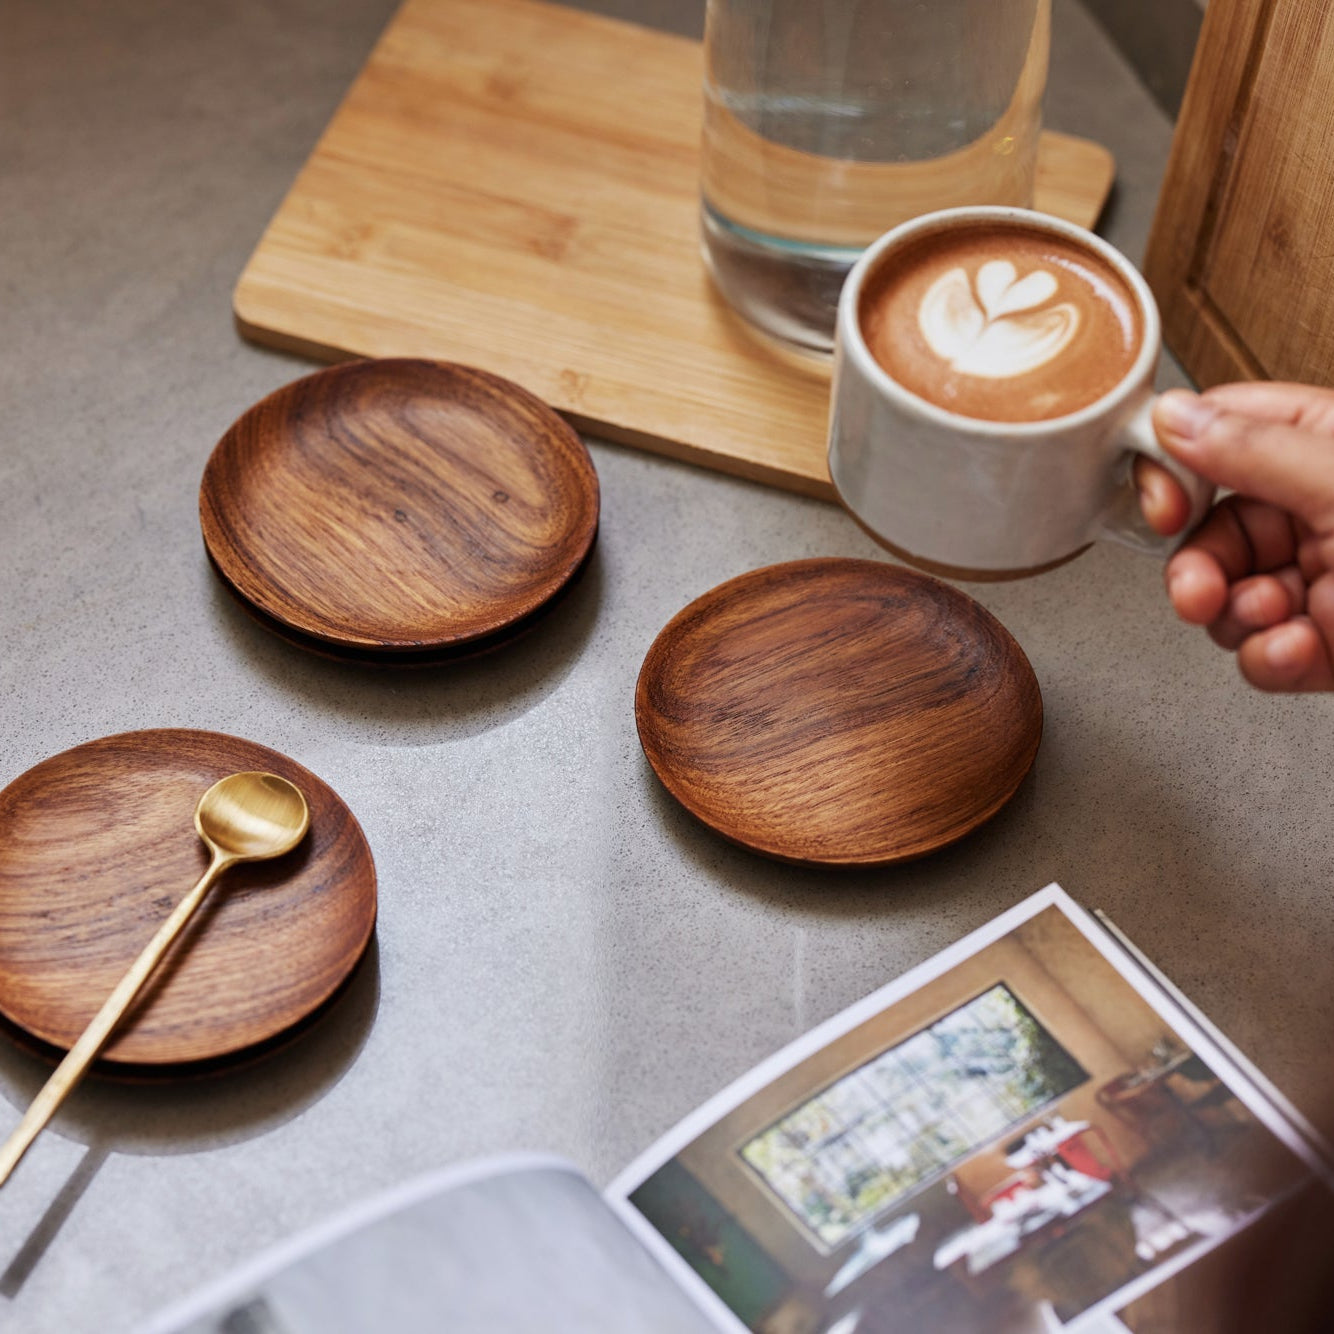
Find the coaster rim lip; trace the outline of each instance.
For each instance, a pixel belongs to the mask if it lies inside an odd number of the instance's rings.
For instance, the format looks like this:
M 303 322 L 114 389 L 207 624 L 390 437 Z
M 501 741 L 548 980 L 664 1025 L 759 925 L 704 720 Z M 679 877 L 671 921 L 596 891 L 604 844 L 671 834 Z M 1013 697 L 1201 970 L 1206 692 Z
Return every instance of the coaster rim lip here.
M 450 646 L 407 650 L 333 645 L 288 625 L 249 601 L 231 581 L 206 549 L 206 558 L 218 582 L 234 604 L 254 623 L 288 645 L 342 666 L 390 670 L 448 668 L 504 649 L 537 627 L 578 586 L 597 554 L 597 530 L 594 539 L 583 559 L 570 577 L 547 599 L 522 618 L 493 633 Z
M 601 507 L 601 483 L 587 446 L 572 424 L 547 402 L 518 383 L 483 368 L 459 362 L 412 356 L 361 356 L 334 362 L 278 386 L 243 410 L 227 427 L 209 453 L 197 492 L 200 531 L 210 563 L 243 598 L 274 621 L 315 644 L 355 654 L 450 654 L 471 644 L 500 637 L 535 614 L 563 591 L 587 561 L 598 533 Z M 390 635 L 359 630 L 348 620 L 337 626 L 334 619 L 318 617 L 292 599 L 274 595 L 272 578 L 237 551 L 222 517 L 236 507 L 214 504 L 212 478 L 238 429 L 261 414 L 282 408 L 283 401 L 316 383 L 340 386 L 343 381 L 378 372 L 391 375 L 415 370 L 457 379 L 470 378 L 484 384 L 493 394 L 512 399 L 543 420 L 553 440 L 560 441 L 584 502 L 578 522 L 571 524 L 567 555 L 553 565 L 540 590 L 522 599 L 497 603 L 490 617 L 477 617 L 469 630 L 437 630 L 424 635 Z
M 1040 686 L 1028 656 L 1007 626 L 978 600 L 943 580 L 916 567 L 857 557 L 809 557 L 757 567 L 722 581 L 690 601 L 666 622 L 651 642 L 636 679 L 635 698 L 636 731 L 645 757 L 658 780 L 680 806 L 712 832 L 733 845 L 778 862 L 807 868 L 854 871 L 888 868 L 916 861 L 956 844 L 997 816 L 1008 805 L 1034 767 L 1044 731 L 1045 709 Z M 1028 750 L 1012 781 L 1000 786 L 995 797 L 966 821 L 961 821 L 944 837 L 914 843 L 900 851 L 810 855 L 793 852 L 788 845 L 761 838 L 743 838 L 720 826 L 707 807 L 687 794 L 674 768 L 658 763 L 660 748 L 646 736 L 647 698 L 652 667 L 672 633 L 709 603 L 720 601 L 737 588 L 763 577 L 774 578 L 781 573 L 852 567 L 866 567 L 947 591 L 947 595 L 981 614 L 983 622 L 993 625 L 1014 655 L 1012 661 L 1032 685 L 1035 714 Z
M 374 922 L 367 941 L 342 979 L 326 997 L 308 1013 L 270 1037 L 212 1056 L 174 1061 L 122 1061 L 99 1054 L 88 1066 L 86 1077 L 124 1085 L 156 1086 L 168 1083 L 199 1080 L 236 1073 L 285 1050 L 323 1022 L 355 985 L 370 956 L 375 937 Z M 0 1036 L 35 1059 L 55 1067 L 67 1053 L 69 1048 L 38 1036 L 0 1012 Z
M 125 1079 L 187 1076 L 232 1068 L 253 1056 L 257 1058 L 297 1037 L 332 1008 L 359 970 L 374 939 L 379 917 L 378 872 L 370 845 L 355 813 L 333 786 L 286 753 L 248 738 L 214 730 L 183 727 L 130 729 L 89 738 L 48 755 L 31 764 L 0 787 L 0 812 L 9 793 L 44 767 L 77 753 L 151 737 L 165 747 L 180 737 L 238 745 L 254 752 L 256 760 L 269 756 L 317 782 L 332 795 L 363 854 L 365 882 L 358 895 L 367 902 L 362 936 L 349 951 L 349 962 L 316 999 L 291 1020 L 254 1039 L 217 1044 L 198 1056 L 153 1057 L 150 1053 L 125 1060 L 99 1052 L 91 1067 L 92 1072 Z M 11 1042 L 38 1057 L 58 1060 L 69 1051 L 78 1035 L 68 1042 L 48 1029 L 40 1030 L 14 1014 L 0 989 L 0 1032 Z M 119 1024 L 105 1045 L 114 1046 Z M 184 886 L 179 893 L 183 899 L 189 887 Z M 151 986 L 152 974 L 144 986 Z

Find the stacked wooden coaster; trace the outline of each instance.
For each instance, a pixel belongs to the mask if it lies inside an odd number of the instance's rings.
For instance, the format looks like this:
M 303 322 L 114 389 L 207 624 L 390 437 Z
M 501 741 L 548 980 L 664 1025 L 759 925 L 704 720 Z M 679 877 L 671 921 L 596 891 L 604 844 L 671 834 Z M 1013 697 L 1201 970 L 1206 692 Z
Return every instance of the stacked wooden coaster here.
M 390 666 L 430 665 L 481 652 L 521 633 L 569 587 L 590 556 L 597 533 L 600 488 L 587 450 L 573 429 L 540 400 L 495 375 L 460 366 L 411 358 L 344 363 L 285 386 L 245 413 L 226 433 L 207 462 L 200 493 L 200 522 L 211 562 L 226 587 L 256 619 L 291 643 L 334 658 Z

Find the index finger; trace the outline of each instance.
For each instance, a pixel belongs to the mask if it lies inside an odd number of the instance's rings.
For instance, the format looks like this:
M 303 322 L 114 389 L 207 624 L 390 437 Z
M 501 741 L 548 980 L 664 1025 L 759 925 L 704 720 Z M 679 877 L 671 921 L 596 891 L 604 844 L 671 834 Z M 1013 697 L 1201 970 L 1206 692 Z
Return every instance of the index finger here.
M 1302 517 L 1319 532 L 1334 531 L 1334 436 L 1301 426 L 1253 418 L 1224 408 L 1220 402 L 1173 390 L 1163 394 L 1156 404 L 1154 420 L 1163 447 L 1187 467 L 1217 484 L 1280 507 Z

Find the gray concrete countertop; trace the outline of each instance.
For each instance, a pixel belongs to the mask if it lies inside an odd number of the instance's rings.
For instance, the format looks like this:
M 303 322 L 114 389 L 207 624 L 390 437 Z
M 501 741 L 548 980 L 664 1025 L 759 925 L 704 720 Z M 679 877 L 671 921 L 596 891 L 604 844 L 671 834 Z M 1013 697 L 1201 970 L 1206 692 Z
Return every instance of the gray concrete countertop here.
M 114 1334 L 274 1240 L 412 1174 L 480 1154 L 526 1147 L 569 1155 L 600 1182 L 703 1099 L 772 1050 L 1052 879 L 1111 915 L 1306 1112 L 1329 1124 L 1334 915 L 1329 874 L 1332 699 L 1263 697 L 1244 688 L 1229 657 L 1172 619 L 1155 562 L 1107 547 L 1032 581 L 969 588 L 1026 647 L 1045 694 L 1046 732 L 1035 770 L 1002 816 L 951 851 L 895 871 L 834 876 L 771 864 L 723 843 L 673 805 L 647 768 L 635 736 L 631 696 L 641 657 L 668 617 L 717 582 L 763 564 L 814 555 L 882 556 L 838 508 L 593 441 L 605 516 L 595 564 L 566 604 L 524 641 L 478 662 L 404 677 L 336 666 L 291 650 L 244 619 L 215 584 L 197 534 L 196 489 L 208 451 L 242 409 L 309 366 L 240 341 L 230 322 L 230 290 L 262 229 L 393 9 L 391 0 L 232 0 L 204 7 L 153 0 L 9 0 L 0 52 L 0 782 L 77 742 L 125 729 L 180 725 L 236 733 L 287 752 L 337 788 L 361 820 L 379 863 L 381 909 L 374 957 L 328 1021 L 279 1057 L 222 1078 L 165 1089 L 86 1085 L 0 1194 L 0 1326 L 33 1334 Z M 1107 143 L 1119 161 L 1118 189 L 1101 231 L 1137 259 L 1145 242 L 1172 128 L 1080 7 L 1058 2 L 1048 124 Z M 45 1076 L 39 1062 L 0 1044 L 0 1121 L 9 1126 Z M 699 6 L 603 3 L 602 8 L 698 28 Z

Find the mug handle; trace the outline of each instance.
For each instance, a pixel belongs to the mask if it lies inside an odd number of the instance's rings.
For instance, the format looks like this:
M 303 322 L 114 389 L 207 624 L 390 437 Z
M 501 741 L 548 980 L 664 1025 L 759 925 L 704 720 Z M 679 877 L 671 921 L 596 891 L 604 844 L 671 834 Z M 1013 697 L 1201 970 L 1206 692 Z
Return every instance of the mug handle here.
M 1215 495 L 1215 485 L 1186 467 L 1162 449 L 1152 423 L 1152 411 L 1157 396 L 1147 392 L 1115 432 L 1114 442 L 1122 451 L 1122 470 L 1116 495 L 1097 522 L 1093 537 L 1108 539 L 1145 554 L 1165 557 L 1178 547 L 1208 513 Z M 1136 454 L 1149 458 L 1167 470 L 1183 488 L 1190 502 L 1189 518 L 1180 533 L 1168 538 L 1156 533 L 1143 517 L 1133 479 L 1133 467 Z

